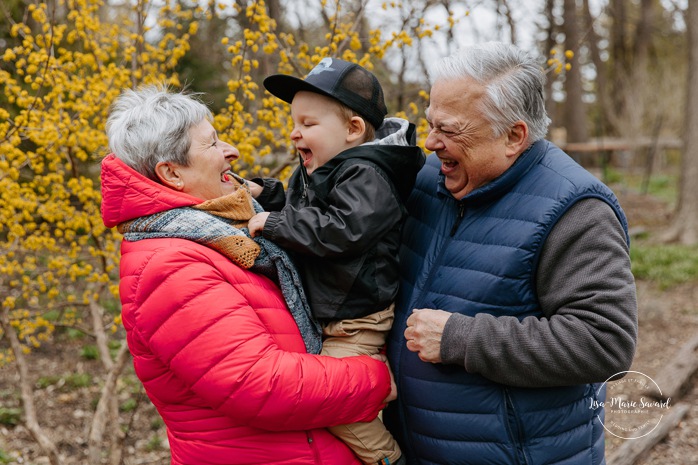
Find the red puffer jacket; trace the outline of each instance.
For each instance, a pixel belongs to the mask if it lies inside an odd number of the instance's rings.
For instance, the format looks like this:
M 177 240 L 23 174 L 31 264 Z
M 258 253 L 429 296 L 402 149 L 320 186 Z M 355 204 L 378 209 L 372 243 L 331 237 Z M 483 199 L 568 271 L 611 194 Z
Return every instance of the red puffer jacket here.
M 332 358 L 306 354 L 301 336 L 277 286 L 268 279 L 239 267 L 214 250 L 184 239 L 150 239 L 122 244 L 120 291 L 123 321 L 136 372 L 167 426 L 173 465 L 226 464 L 360 464 L 347 447 L 323 428 L 331 425 L 370 420 L 376 417 L 390 388 L 389 373 L 384 364 L 369 357 Z M 102 215 L 105 224 L 110 227 L 129 219 L 177 207 L 201 203 L 199 199 L 168 189 L 141 176 L 110 155 L 102 163 Z

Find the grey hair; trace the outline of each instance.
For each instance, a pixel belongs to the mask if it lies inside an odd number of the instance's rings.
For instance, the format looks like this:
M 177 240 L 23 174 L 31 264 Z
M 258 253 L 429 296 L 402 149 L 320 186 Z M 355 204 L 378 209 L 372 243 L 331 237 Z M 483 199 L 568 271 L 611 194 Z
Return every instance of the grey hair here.
M 432 86 L 436 81 L 472 78 L 486 88 L 486 97 L 481 101 L 483 111 L 491 123 L 495 138 L 501 136 L 517 121 L 522 120 L 527 124 L 529 131 L 529 144 L 546 137 L 550 121 L 546 112 L 543 91 L 545 76 L 541 66 L 528 54 L 514 45 L 497 42 L 488 42 L 465 48 L 453 55 L 442 59 L 430 69 L 429 76 Z
M 159 182 L 155 172 L 156 165 L 160 162 L 173 162 L 186 167 L 189 163 L 188 153 L 191 145 L 190 129 L 205 120 L 212 121 L 212 113 L 205 104 L 198 100 L 198 94 L 191 94 L 172 92 L 166 87 L 161 85 L 142 86 L 137 90 L 126 89 L 113 103 L 106 124 L 106 131 L 109 141 L 110 150 L 127 165 L 148 178 Z

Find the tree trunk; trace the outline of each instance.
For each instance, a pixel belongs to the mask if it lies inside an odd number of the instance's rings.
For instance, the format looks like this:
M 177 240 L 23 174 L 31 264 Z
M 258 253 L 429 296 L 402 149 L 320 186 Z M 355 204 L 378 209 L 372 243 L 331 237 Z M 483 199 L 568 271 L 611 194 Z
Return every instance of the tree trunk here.
M 554 8 L 555 0 L 546 0 L 544 10 L 544 14 L 548 24 L 547 24 L 545 44 L 545 53 L 549 54 L 556 44 L 555 37 L 555 25 Z M 553 85 L 554 79 L 550 76 L 546 79 L 545 88 L 545 92 L 546 112 L 551 119 L 554 127 L 559 127 L 559 120 L 557 116 L 555 101 L 553 97 Z
M 628 56 L 626 32 L 627 24 L 626 0 L 609 0 L 608 9 L 608 15 L 611 20 L 609 27 L 609 36 L 610 44 L 608 48 L 610 55 L 607 62 L 608 75 L 606 101 L 609 111 L 606 116 L 606 120 L 610 123 L 617 135 L 624 136 L 627 132 L 624 127 L 626 108 L 625 90 L 629 85 L 631 70 Z
M 630 56 L 629 83 L 624 88 L 625 107 L 626 111 L 623 117 L 626 122 L 625 137 L 631 137 L 636 134 L 644 133 L 646 129 L 643 124 L 643 117 L 654 111 L 647 98 L 639 98 L 643 93 L 643 89 L 649 84 L 649 65 L 650 61 L 649 50 L 652 43 L 653 17 L 653 0 L 642 0 L 640 5 L 639 18 L 635 24 L 635 34 L 632 40 L 632 45 L 629 50 Z
M 583 101 L 583 90 L 580 66 L 580 36 L 578 26 L 578 18 L 576 0 L 564 0 L 564 22 L 563 29 L 565 33 L 565 49 L 574 52 L 574 56 L 567 61 L 572 65 L 565 75 L 565 87 L 566 99 L 564 109 L 564 124 L 567 134 L 567 142 L 584 142 L 588 141 L 587 116 L 586 107 Z M 581 154 L 570 153 L 568 154 L 579 161 Z
M 599 44 L 601 40 L 594 27 L 595 18 L 592 15 L 590 7 L 590 0 L 583 0 L 583 4 L 582 9 L 585 20 L 584 24 L 587 30 L 585 41 L 589 48 L 590 59 L 596 69 L 595 90 L 598 109 L 595 113 L 597 114 L 592 132 L 596 137 L 607 136 L 612 132 L 609 122 L 612 118 L 614 112 L 609 106 L 607 97 L 608 93 L 608 75 L 606 66 L 602 59 Z
M 503 17 L 504 17 L 509 30 L 510 38 L 511 43 L 517 45 L 518 43 L 518 37 L 516 21 L 514 19 L 512 15 L 512 11 L 507 0 L 498 0 L 497 5 L 497 13 Z
M 679 186 L 678 203 L 671 225 L 661 238 L 665 241 L 676 242 L 688 245 L 698 245 L 698 198 L 696 188 L 696 179 L 698 179 L 698 6 L 695 1 L 688 3 L 687 17 L 688 53 L 688 65 L 687 96 L 685 110 L 684 143 L 681 164 L 681 174 Z

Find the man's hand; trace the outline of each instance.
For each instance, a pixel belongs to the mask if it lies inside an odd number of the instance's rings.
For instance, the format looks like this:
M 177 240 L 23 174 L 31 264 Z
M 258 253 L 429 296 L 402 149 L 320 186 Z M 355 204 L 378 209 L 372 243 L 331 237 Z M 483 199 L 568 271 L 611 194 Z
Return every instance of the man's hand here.
M 255 236 L 260 235 L 263 229 L 267 219 L 269 215 L 269 212 L 262 212 L 258 213 L 251 218 L 248 223 L 248 228 L 251 237 L 257 237 Z
M 410 351 L 417 352 L 422 361 L 434 363 L 440 363 L 441 359 L 440 355 L 442 335 L 447 321 L 450 317 L 452 313 L 441 310 L 427 309 L 414 309 L 412 314 L 407 320 L 407 327 L 404 332 L 405 337 L 407 341 L 406 346 Z

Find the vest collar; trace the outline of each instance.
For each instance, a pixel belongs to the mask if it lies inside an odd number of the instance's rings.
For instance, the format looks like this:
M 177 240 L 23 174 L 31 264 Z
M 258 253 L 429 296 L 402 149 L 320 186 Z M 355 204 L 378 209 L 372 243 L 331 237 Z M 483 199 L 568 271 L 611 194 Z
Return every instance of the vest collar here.
M 545 140 L 539 140 L 533 144 L 520 155 L 511 167 L 506 170 L 503 174 L 487 184 L 481 187 L 476 189 L 460 199 L 459 202 L 464 202 L 469 205 L 486 204 L 500 197 L 511 190 L 511 189 L 530 169 L 540 161 L 547 150 L 549 143 Z M 445 188 L 445 176 L 439 171 L 438 194 L 443 196 L 452 197 L 451 193 Z

